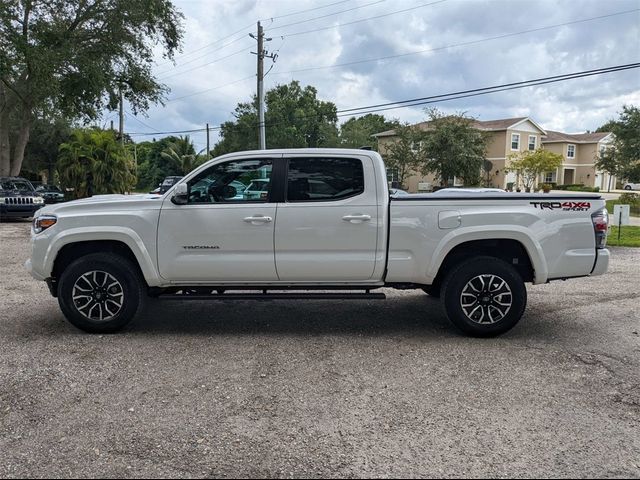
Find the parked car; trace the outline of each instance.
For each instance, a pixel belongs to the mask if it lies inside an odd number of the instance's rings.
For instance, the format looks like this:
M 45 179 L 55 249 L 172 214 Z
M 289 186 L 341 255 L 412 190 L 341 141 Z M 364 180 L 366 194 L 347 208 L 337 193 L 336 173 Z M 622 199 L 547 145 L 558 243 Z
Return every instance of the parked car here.
M 404 190 L 396 188 L 390 188 L 389 191 L 390 195 L 395 196 L 399 196 L 410 195 L 409 193 Z
M 624 189 L 627 190 L 640 190 L 640 183 L 627 183 L 624 185 Z
M 0 177 L 0 218 L 30 218 L 39 209 L 44 205 L 44 198 L 37 192 L 29 181 L 20 177 Z
M 49 204 L 63 202 L 65 199 L 65 195 L 58 187 L 51 185 L 45 185 L 43 184 L 36 187 L 35 190 L 37 192 L 44 198 L 45 204 Z
M 269 179 L 254 179 L 243 192 L 243 196 L 245 200 L 263 200 L 267 198 Z
M 168 176 L 159 184 L 157 188 L 148 193 L 153 194 L 164 194 L 174 185 L 181 179 L 184 177 L 180 176 Z
M 462 191 L 389 197 L 383 158 L 374 151 L 330 149 L 301 149 L 235 153 L 215 158 L 191 172 L 164 197 L 141 195 L 110 195 L 44 207 L 34 219 L 31 257 L 25 265 L 35 279 L 46 281 L 68 321 L 87 332 L 114 332 L 128 324 L 136 315 L 146 295 L 186 300 L 289 299 L 367 300 L 384 299 L 385 294 L 372 291 L 379 288 L 422 289 L 441 299 L 447 315 L 454 325 L 471 336 L 495 336 L 515 327 L 525 311 L 527 296 L 526 282 L 537 284 L 606 273 L 610 252 L 605 248 L 608 229 L 608 214 L 600 194 L 555 195 Z M 232 200 L 237 192 L 231 182 L 255 177 L 245 191 L 252 194 L 241 201 Z M 198 185 L 208 185 L 206 196 L 192 197 Z M 427 312 L 416 310 L 416 317 L 423 318 Z

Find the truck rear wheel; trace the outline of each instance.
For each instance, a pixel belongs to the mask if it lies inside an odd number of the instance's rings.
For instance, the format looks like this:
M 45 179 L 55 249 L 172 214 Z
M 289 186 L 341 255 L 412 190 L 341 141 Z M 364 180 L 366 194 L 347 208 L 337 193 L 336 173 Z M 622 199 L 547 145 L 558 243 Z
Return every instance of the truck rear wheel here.
M 76 327 L 90 333 L 113 333 L 125 327 L 134 317 L 141 306 L 144 296 L 143 281 L 137 271 L 136 266 L 126 259 L 118 255 L 110 253 L 95 253 L 79 258 L 68 266 L 61 275 L 58 287 L 58 298 L 61 309 L 67 319 Z
M 442 286 L 442 301 L 449 319 L 458 328 L 467 335 L 478 337 L 492 337 L 506 332 L 515 326 L 521 318 L 525 310 L 527 299 L 526 287 L 522 278 L 515 268 L 503 260 L 487 256 L 482 256 L 463 261 L 449 272 Z

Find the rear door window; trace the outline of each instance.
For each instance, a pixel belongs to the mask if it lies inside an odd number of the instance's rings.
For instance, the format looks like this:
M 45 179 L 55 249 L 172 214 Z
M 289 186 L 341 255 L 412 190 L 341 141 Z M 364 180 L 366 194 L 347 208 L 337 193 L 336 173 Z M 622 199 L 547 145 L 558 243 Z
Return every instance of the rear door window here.
M 362 163 L 359 159 L 339 158 L 325 158 L 317 157 L 313 158 L 290 159 L 288 167 L 287 190 L 286 198 L 288 202 L 331 201 L 336 201 L 362 194 L 364 190 L 364 172 Z

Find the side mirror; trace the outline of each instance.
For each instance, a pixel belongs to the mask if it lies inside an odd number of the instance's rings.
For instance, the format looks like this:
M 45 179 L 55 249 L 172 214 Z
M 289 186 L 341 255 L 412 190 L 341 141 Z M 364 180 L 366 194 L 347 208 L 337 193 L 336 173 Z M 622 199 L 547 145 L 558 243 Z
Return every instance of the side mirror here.
M 189 193 L 189 189 L 187 183 L 179 183 L 175 188 L 173 196 L 171 200 L 174 204 L 179 205 L 183 205 L 188 203 Z

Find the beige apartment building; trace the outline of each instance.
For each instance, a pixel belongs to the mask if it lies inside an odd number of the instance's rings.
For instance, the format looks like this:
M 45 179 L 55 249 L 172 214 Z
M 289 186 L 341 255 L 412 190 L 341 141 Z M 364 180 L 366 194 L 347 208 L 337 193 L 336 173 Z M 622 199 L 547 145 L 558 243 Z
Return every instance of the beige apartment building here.
M 605 188 L 609 179 L 607 175 L 596 171 L 595 164 L 596 157 L 612 140 L 610 133 L 579 134 L 565 134 L 557 132 L 547 131 L 529 117 L 518 117 L 505 119 L 472 122 L 475 128 L 489 133 L 489 141 L 486 154 L 486 159 L 492 162 L 491 182 L 494 187 L 507 188 L 509 184 L 517 182 L 516 174 L 505 172 L 511 154 L 536 149 L 542 145 L 552 151 L 563 155 L 564 159 L 563 165 L 555 172 L 548 172 L 539 179 L 540 183 L 550 183 L 565 184 L 582 183 L 586 186 Z M 417 172 L 404 182 L 409 192 L 428 191 L 433 187 L 441 183 L 434 175 Z M 390 130 L 373 135 L 378 139 L 380 153 L 384 159 L 389 144 L 395 141 L 395 130 Z M 420 129 L 427 130 L 430 122 L 423 122 L 416 125 Z M 395 181 L 394 172 L 389 172 L 389 181 Z M 455 178 L 454 185 L 461 187 L 462 183 Z M 611 185 L 615 185 L 614 178 Z

